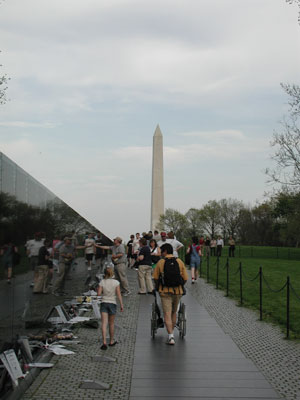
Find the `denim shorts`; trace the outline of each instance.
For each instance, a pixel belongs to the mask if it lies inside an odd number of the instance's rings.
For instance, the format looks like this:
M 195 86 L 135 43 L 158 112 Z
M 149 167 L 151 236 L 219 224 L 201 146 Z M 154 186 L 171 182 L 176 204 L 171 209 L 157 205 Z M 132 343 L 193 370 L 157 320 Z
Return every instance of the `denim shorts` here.
M 201 260 L 200 257 L 197 259 L 193 257 L 191 257 L 190 266 L 192 268 L 197 268 L 197 270 L 200 266 L 200 264 Z
M 100 312 L 108 313 L 110 315 L 115 315 L 117 310 L 117 305 L 113 303 L 108 303 L 102 302 L 100 305 Z

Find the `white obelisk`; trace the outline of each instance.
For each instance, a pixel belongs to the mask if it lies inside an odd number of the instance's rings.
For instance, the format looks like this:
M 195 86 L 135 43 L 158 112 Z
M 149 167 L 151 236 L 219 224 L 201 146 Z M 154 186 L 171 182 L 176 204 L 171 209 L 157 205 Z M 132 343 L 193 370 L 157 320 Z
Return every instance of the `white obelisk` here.
M 164 213 L 164 190 L 163 167 L 163 137 L 159 125 L 157 125 L 153 138 L 153 146 L 152 169 L 152 187 L 151 210 L 151 230 L 154 231 L 157 227 L 159 220 L 160 215 Z

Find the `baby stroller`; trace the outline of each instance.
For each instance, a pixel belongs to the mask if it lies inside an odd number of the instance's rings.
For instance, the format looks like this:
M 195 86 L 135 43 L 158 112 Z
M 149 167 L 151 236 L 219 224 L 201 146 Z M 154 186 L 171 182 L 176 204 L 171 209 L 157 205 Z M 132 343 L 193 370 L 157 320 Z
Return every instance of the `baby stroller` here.
M 157 297 L 155 289 L 153 292 L 154 298 L 154 303 L 152 303 L 151 308 L 151 337 L 154 339 L 158 329 L 164 327 L 164 323 L 163 319 L 161 315 L 161 311 L 157 302 Z M 181 300 L 178 307 L 177 316 L 177 322 L 175 326 L 179 331 L 179 336 L 183 339 L 186 334 L 186 307 L 185 305 Z

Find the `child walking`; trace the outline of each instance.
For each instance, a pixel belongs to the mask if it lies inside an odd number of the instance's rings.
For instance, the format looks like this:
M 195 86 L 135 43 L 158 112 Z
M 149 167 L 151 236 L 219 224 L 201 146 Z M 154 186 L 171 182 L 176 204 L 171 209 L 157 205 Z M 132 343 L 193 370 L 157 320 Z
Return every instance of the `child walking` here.
M 103 343 L 101 347 L 102 350 L 107 350 L 108 346 L 106 340 L 107 322 L 109 326 L 109 333 L 110 339 L 109 346 L 114 346 L 118 343 L 114 339 L 114 325 L 115 317 L 117 309 L 117 297 L 120 304 L 120 309 L 123 313 L 123 305 L 121 293 L 120 288 L 120 284 L 114 277 L 114 269 L 113 265 L 108 265 L 104 271 L 104 279 L 100 283 L 98 289 L 98 296 L 102 295 L 102 301 L 100 307 L 101 317 L 102 325 L 101 323 Z

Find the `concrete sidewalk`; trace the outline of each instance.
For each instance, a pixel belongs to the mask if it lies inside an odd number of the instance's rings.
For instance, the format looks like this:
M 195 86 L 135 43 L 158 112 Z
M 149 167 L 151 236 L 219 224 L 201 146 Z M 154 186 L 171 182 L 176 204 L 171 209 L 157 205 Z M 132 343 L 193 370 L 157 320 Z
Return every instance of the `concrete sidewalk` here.
M 187 307 L 187 335 L 185 339 L 180 339 L 178 333 L 175 335 L 176 343 L 174 347 L 166 344 L 167 333 L 165 329 L 159 329 L 154 340 L 150 339 L 150 305 L 153 300 L 148 297 L 141 298 L 133 370 L 133 376 L 131 385 L 130 400 L 147 399 L 188 399 L 192 398 L 201 399 L 278 399 L 278 395 L 251 360 L 247 359 L 230 337 L 220 327 L 217 323 L 208 313 L 191 295 L 188 294 L 182 298 Z

